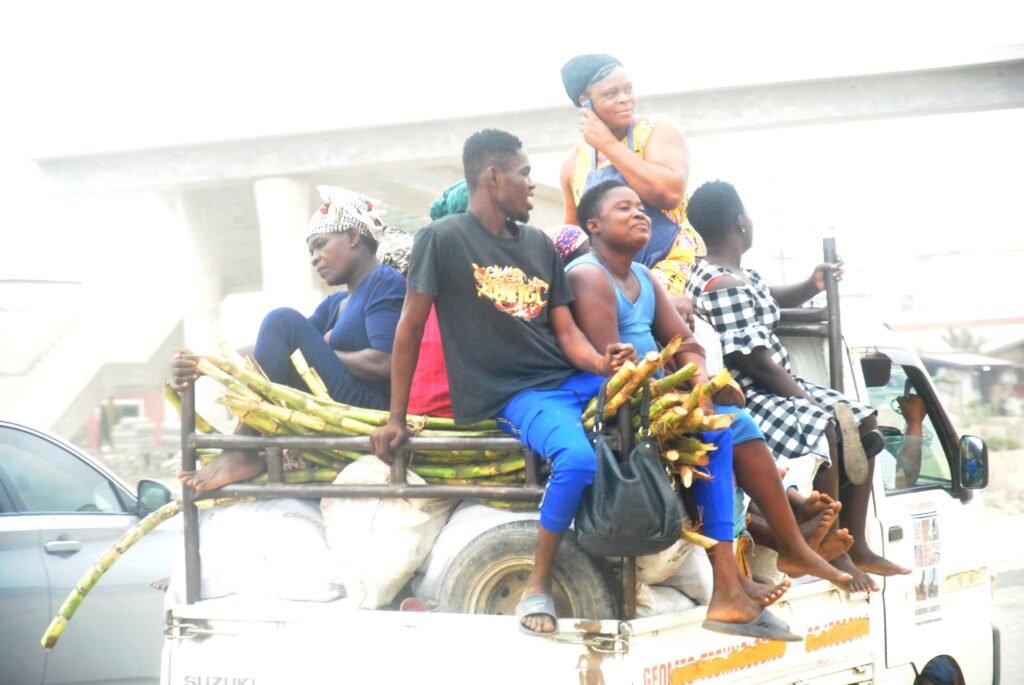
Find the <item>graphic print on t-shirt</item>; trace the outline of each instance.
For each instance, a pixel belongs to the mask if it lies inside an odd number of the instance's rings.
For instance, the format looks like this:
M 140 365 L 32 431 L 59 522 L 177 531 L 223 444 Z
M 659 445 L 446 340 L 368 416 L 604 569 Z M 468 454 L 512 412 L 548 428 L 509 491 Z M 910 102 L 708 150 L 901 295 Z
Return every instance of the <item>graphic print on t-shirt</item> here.
M 541 313 L 547 302 L 545 298 L 549 289 L 549 284 L 537 277 L 528 279 L 523 270 L 515 267 L 500 267 L 496 266 L 482 267 L 473 262 L 474 274 L 478 296 L 488 298 L 498 310 L 524 320 L 531 320 Z

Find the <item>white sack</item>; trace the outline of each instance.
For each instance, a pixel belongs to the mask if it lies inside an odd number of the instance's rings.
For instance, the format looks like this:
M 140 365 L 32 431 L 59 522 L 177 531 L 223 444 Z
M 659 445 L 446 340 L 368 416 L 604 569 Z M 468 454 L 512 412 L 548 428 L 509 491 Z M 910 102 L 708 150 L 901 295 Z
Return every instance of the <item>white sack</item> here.
M 457 500 L 418 499 L 324 498 L 321 503 L 327 538 L 336 574 L 346 589 L 347 595 L 359 608 L 376 608 L 391 602 L 426 557 Z M 391 477 L 390 467 L 375 456 L 366 456 L 347 466 L 335 480 L 335 484 L 389 484 Z M 407 483 L 415 485 L 425 484 L 424 480 L 410 470 L 407 474 Z

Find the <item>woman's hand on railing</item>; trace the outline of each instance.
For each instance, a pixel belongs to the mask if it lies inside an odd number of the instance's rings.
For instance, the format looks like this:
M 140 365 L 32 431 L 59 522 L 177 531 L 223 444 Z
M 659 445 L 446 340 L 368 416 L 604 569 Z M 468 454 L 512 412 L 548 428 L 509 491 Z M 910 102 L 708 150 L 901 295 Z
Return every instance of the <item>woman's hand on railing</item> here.
M 173 356 L 171 368 L 172 374 L 172 384 L 175 389 L 179 391 L 184 391 L 193 385 L 199 376 L 197 368 L 197 360 L 193 354 L 187 349 L 182 348 L 176 351 Z

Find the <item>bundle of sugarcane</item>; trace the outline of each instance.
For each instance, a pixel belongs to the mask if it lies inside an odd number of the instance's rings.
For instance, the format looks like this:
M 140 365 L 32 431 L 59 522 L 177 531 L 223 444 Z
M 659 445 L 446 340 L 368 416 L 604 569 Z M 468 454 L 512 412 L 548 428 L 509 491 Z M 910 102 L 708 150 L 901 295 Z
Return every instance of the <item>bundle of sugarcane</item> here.
M 220 400 L 237 419 L 264 435 L 314 435 L 367 436 L 388 420 L 388 412 L 346 405 L 331 400 L 324 383 L 298 350 L 291 357 L 297 371 L 309 388 L 308 392 L 270 381 L 254 361 L 243 357 L 226 345 L 220 345 L 220 355 L 197 356 L 198 372 L 220 383 L 226 390 Z M 523 482 L 525 474 L 525 456 L 518 451 L 465 450 L 414 451 L 409 466 L 429 483 L 454 484 L 503 485 Z M 452 418 L 409 415 L 406 422 L 412 435 L 443 437 L 491 437 L 504 436 L 494 421 L 484 421 L 468 426 L 458 426 Z M 319 468 L 321 472 L 339 469 L 364 455 L 358 452 L 338 450 L 302 451 L 301 456 Z
M 648 422 L 653 436 L 659 441 L 664 459 L 671 471 L 678 473 L 684 485 L 688 488 L 693 480 L 710 477 L 704 469 L 709 463 L 709 453 L 716 448 L 698 439 L 696 434 L 724 429 L 731 425 L 732 415 L 707 413 L 703 408 L 713 395 L 725 387 L 734 385 L 731 375 L 724 369 L 710 380 L 686 392 L 678 390 L 679 386 L 696 375 L 698 368 L 695 364 L 688 364 L 663 378 L 652 380 L 653 376 L 671 359 L 679 348 L 681 341 L 677 336 L 658 353 L 650 352 L 637 364 L 627 362 L 606 383 L 603 422 L 612 419 L 619 408 L 628 400 L 634 411 L 633 428 L 639 430 L 642 424 L 641 409 L 644 384 L 650 384 L 651 400 L 648 411 Z M 585 407 L 582 417 L 585 429 L 592 429 L 597 421 L 597 397 Z

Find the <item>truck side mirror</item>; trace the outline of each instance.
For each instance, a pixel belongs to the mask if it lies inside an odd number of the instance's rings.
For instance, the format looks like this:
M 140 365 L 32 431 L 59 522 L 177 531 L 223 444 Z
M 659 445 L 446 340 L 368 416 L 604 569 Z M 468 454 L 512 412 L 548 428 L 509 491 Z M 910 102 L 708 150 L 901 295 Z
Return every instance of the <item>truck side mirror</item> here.
M 161 483 L 153 480 L 144 479 L 139 481 L 137 488 L 138 515 L 142 517 L 147 515 L 158 509 L 172 500 L 172 494 L 168 488 Z
M 960 481 L 962 489 L 982 489 L 987 486 L 989 477 L 989 464 L 987 446 L 984 440 L 975 436 L 966 435 L 960 438 L 957 466 L 960 474 Z

